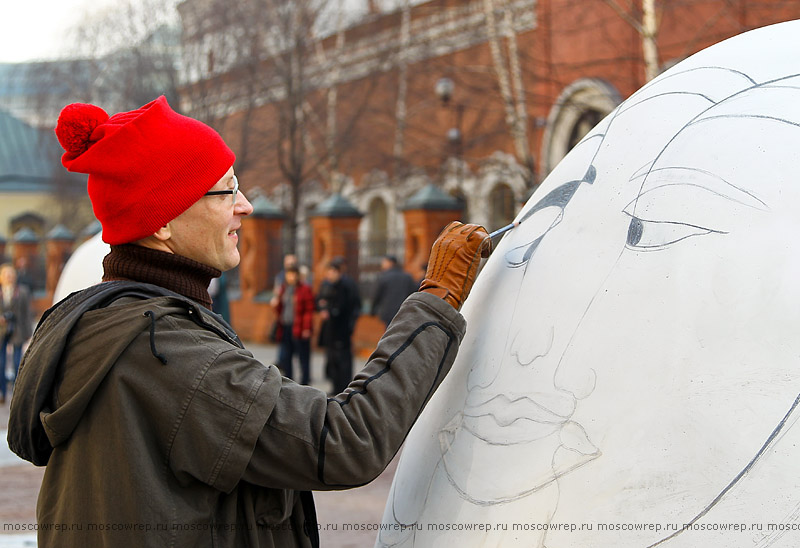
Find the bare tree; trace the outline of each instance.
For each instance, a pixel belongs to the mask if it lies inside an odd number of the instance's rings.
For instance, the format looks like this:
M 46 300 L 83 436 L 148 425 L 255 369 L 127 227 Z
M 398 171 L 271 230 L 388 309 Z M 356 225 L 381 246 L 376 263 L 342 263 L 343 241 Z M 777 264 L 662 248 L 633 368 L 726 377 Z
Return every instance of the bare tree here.
M 633 0 L 627 1 L 627 6 L 623 7 L 617 0 L 602 0 L 608 5 L 641 36 L 643 60 L 645 73 L 645 81 L 649 81 L 656 77 L 661 71 L 657 38 L 661 17 L 661 6 L 657 7 L 655 0 L 641 0 L 641 5 L 637 5 Z
M 54 142 L 52 131 L 61 108 L 71 102 L 97 103 L 110 114 L 139 107 L 163 93 L 174 105 L 177 101 L 177 67 L 179 40 L 174 0 L 121 0 L 117 5 L 83 16 L 79 24 L 69 29 L 61 58 L 26 65 L 21 75 L 31 90 L 29 110 L 37 113 L 36 125 L 47 129 L 40 141 L 41 155 L 50 159 L 52 166 L 53 197 L 50 207 L 53 217 L 73 230 L 83 228 L 76 224 L 88 222 L 85 177 L 77 177 L 64 171 L 59 162 L 60 149 Z
M 186 2 L 180 7 L 185 35 L 185 68 L 195 67 L 186 73 L 182 94 L 193 115 L 203 115 L 222 129 L 227 136 L 234 136 L 237 150 L 237 168 L 240 172 L 279 173 L 287 191 L 288 210 L 287 251 L 295 251 L 301 193 L 310 180 L 319 180 L 334 192 L 342 189 L 341 163 L 343 156 L 351 146 L 356 125 L 368 107 L 368 99 L 375 87 L 366 80 L 366 85 L 349 86 L 347 101 L 342 105 L 341 91 L 349 79 L 343 53 L 348 46 L 346 29 L 350 19 L 343 3 L 314 0 L 283 2 L 276 0 L 248 0 L 231 4 L 213 0 L 209 2 Z
M 32 64 L 26 74 L 34 89 L 31 99 L 39 110 L 52 118 L 67 102 L 91 102 L 99 104 L 110 113 L 135 108 L 162 94 L 174 103 L 176 99 L 178 50 L 179 46 L 178 31 L 174 0 L 119 0 L 118 4 L 103 10 L 87 14 L 80 23 L 69 29 L 62 59 Z
M 532 186 L 534 165 L 529 143 L 527 118 L 526 91 L 523 85 L 522 70 L 516 36 L 511 19 L 512 15 L 510 10 L 503 10 L 502 32 L 507 45 L 505 55 L 501 45 L 499 25 L 495 15 L 497 7 L 494 0 L 484 0 L 484 12 L 486 19 L 487 33 L 494 71 L 496 75 L 509 133 L 513 142 L 517 159 L 527 170 L 527 186 Z

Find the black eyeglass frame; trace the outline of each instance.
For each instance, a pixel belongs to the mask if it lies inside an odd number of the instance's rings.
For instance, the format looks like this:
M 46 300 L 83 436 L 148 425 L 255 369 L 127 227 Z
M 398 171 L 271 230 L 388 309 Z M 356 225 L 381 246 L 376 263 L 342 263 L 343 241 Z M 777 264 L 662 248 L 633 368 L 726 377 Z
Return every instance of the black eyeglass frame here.
M 235 207 L 236 200 L 239 190 L 239 182 L 237 177 L 233 174 L 234 187 L 233 189 L 214 191 L 205 192 L 205 196 L 225 195 L 233 195 L 233 204 Z

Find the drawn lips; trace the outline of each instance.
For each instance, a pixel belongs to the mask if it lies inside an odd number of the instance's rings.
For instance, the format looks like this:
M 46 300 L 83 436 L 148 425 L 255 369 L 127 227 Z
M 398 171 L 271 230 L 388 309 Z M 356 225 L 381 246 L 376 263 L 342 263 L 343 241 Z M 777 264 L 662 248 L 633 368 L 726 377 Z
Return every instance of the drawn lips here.
M 511 397 L 505 394 L 488 395 L 473 392 L 468 395 L 463 414 L 468 417 L 478 418 L 488 416 L 492 417 L 499 426 L 506 427 L 519 420 L 523 419 L 545 424 L 561 424 L 569 420 L 575 409 L 575 402 L 573 398 L 568 398 L 558 394 L 532 393 L 528 395 Z

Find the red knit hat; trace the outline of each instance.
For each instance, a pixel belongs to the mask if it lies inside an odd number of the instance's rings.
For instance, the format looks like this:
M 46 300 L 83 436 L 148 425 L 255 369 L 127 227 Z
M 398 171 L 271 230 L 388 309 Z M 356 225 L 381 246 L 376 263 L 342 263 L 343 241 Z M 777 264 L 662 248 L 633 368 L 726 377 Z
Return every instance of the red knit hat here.
M 175 113 L 162 96 L 137 110 L 119 113 L 111 117 L 102 109 L 94 105 L 77 103 L 68 105 L 61 111 L 55 132 L 65 152 L 61 162 L 68 171 L 88 174 L 88 192 L 95 215 L 102 225 L 104 242 L 114 245 L 133 242 L 152 234 L 185 211 L 219 181 L 233 164 L 236 157 L 216 131 L 201 122 Z

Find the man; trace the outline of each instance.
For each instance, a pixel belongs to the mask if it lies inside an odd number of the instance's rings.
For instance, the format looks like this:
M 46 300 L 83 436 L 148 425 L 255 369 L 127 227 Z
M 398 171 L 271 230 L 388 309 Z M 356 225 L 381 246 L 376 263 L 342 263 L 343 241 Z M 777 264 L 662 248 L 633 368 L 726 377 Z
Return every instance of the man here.
M 378 278 L 372 305 L 372 314 L 378 316 L 387 327 L 407 297 L 417 290 L 418 285 L 411 276 L 400 268 L 396 257 L 388 255 L 382 258 L 381 265 L 382 271 Z
M 358 314 L 357 304 L 359 300 L 353 293 L 356 286 L 347 282 L 341 270 L 341 263 L 333 260 L 326 268 L 324 281 L 320 286 L 318 301 L 322 321 L 319 340 L 325 349 L 326 365 L 326 374 L 332 382 L 332 393 L 337 394 L 343 391 L 351 380 L 353 363 L 352 336 Z
M 311 489 L 344 489 L 370 482 L 390 462 L 418 415 L 451 366 L 466 325 L 458 309 L 471 288 L 480 256 L 489 253 L 490 243 L 482 227 L 452 224 L 434 245 L 432 264 L 449 264 L 448 270 L 431 270 L 420 293 L 410 298 L 364 368 L 342 394 L 330 399 L 322 391 L 282 378 L 277 367 L 260 364 L 243 346 L 229 325 L 210 311 L 209 280 L 238 265 L 237 231 L 253 207 L 239 191 L 233 168 L 234 155 L 212 128 L 173 112 L 163 97 L 135 110 L 110 116 L 94 105 L 74 104 L 63 109 L 55 132 L 66 151 L 61 161 L 68 170 L 89 173 L 88 191 L 111 251 L 104 261 L 104 282 L 72 296 L 44 314 L 22 364 L 8 424 L 9 445 L 15 453 L 37 465 L 47 465 L 38 500 L 39 545 L 66 548 L 92 546 L 141 547 L 174 546 L 275 547 L 319 545 Z

